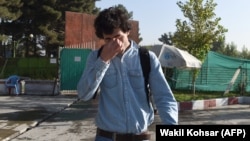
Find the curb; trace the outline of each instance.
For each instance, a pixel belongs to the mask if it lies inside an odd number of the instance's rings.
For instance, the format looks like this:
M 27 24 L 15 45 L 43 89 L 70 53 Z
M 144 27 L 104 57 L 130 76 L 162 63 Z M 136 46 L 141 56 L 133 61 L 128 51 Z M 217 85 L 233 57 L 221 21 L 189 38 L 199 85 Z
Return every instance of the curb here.
M 230 97 L 226 98 L 220 98 L 216 99 L 200 100 L 184 102 L 178 102 L 178 107 L 179 111 L 190 110 L 201 110 L 208 109 L 214 107 L 225 106 L 237 104 L 249 104 L 250 102 L 250 97 Z
M 54 112 L 40 119 L 36 120 L 29 126 L 27 126 L 25 128 L 18 130 L 20 131 L 16 133 L 11 135 L 8 137 L 2 140 L 3 141 L 9 141 L 17 137 L 22 134 L 23 134 L 29 130 L 36 127 L 42 123 L 43 122 L 47 120 L 52 117 L 61 112 L 72 105 L 73 104 L 79 101 L 79 99 L 74 100 L 72 103 L 67 104 L 67 106 L 63 107 L 57 111 Z M 19 125 L 21 126 L 25 126 L 26 125 Z
M 227 98 L 210 99 L 206 100 L 199 100 L 183 102 L 178 102 L 178 107 L 179 111 L 192 110 L 202 110 L 211 108 L 216 107 L 232 105 L 237 104 L 250 104 L 250 97 L 231 97 Z M 38 126 L 43 122 L 54 116 L 59 113 L 66 109 L 72 105 L 78 102 L 81 99 L 75 99 L 70 103 L 56 111 L 40 119 L 36 120 L 30 125 L 29 126 L 25 125 L 21 125 L 19 126 L 24 126 L 25 128 L 20 129 L 17 133 L 13 134 L 10 136 L 2 140 L 5 141 L 9 141 L 17 137 L 22 134 L 23 134 L 29 130 Z

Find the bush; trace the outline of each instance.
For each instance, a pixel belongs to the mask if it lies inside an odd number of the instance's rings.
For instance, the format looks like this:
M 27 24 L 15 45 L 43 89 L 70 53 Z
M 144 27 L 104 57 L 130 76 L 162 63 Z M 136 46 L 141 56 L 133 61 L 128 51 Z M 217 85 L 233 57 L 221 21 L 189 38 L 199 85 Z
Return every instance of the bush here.
M 57 77 L 58 68 L 58 64 L 51 64 L 50 62 L 50 58 L 42 57 L 38 57 L 36 58 L 10 58 L 7 60 L 7 64 L 5 68 L 4 69 L 3 64 L 1 68 L 2 72 L 0 78 L 6 78 L 11 75 L 15 74 L 24 77 L 28 77 L 32 79 L 33 79 L 51 80 Z
M 218 98 L 233 97 L 242 96 L 239 93 L 234 91 L 224 95 L 224 92 L 212 91 L 198 91 L 194 94 L 190 91 L 177 90 L 173 90 L 174 95 L 176 99 L 178 102 L 189 101 L 197 100 L 212 99 Z M 244 96 L 250 96 L 250 95 L 246 93 Z

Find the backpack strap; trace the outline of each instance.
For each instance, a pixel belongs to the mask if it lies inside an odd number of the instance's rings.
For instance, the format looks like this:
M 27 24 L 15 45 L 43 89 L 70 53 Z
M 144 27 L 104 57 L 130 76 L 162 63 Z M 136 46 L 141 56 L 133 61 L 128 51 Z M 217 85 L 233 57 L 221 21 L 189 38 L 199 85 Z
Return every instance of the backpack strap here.
M 103 47 L 102 45 L 98 50 L 97 57 L 97 58 L 100 57 Z M 100 88 L 99 86 L 98 88 L 95 92 L 94 97 L 93 95 L 92 99 L 96 99 L 97 96 Z
M 149 74 L 151 69 L 150 66 L 150 58 L 148 49 L 144 47 L 140 47 L 139 49 L 139 53 L 141 65 L 142 69 L 145 82 L 145 92 L 146 90 L 148 104 L 150 105 L 150 95 L 148 86 L 149 82 Z
M 101 54 L 103 47 L 102 45 L 98 50 L 97 57 L 98 58 Z

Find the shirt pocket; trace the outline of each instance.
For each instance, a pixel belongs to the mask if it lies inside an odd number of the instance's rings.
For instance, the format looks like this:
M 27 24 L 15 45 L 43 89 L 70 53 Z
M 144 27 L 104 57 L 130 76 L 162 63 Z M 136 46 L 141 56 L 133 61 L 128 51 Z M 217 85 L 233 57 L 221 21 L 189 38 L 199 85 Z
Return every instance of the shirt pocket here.
M 108 69 L 105 74 L 104 78 L 103 79 L 103 85 L 108 88 L 112 88 L 116 86 L 117 82 L 117 71 L 116 73 L 115 69 Z
M 129 70 L 128 72 L 129 76 L 129 80 L 132 87 L 137 89 L 142 88 L 144 88 L 144 79 L 142 73 L 141 74 L 140 70 Z

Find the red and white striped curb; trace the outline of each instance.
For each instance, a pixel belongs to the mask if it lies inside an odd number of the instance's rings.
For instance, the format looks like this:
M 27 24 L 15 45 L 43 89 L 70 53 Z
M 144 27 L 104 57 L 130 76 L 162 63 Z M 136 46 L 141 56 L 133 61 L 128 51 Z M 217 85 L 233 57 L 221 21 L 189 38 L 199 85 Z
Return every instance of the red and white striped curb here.
M 227 105 L 240 104 L 250 104 L 250 97 L 229 97 L 227 98 L 210 99 L 206 100 L 198 100 L 194 101 L 180 102 L 178 104 L 179 111 L 188 110 L 199 110 L 208 109 L 212 107 L 227 106 Z

